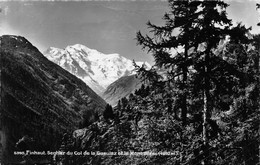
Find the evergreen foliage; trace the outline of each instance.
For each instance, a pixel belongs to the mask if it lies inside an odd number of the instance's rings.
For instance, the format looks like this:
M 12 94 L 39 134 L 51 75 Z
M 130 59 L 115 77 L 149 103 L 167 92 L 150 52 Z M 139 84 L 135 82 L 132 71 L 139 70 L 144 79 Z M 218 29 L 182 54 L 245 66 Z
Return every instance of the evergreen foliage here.
M 107 104 L 103 113 L 103 116 L 105 120 L 114 119 L 114 115 L 112 106 L 108 104 Z

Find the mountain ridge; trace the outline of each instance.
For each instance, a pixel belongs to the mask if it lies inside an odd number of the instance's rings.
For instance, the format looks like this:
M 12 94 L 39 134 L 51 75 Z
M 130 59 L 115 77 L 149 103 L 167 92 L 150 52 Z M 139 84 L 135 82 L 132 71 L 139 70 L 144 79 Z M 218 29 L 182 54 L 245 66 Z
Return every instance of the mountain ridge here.
M 21 137 L 28 136 L 32 137 L 35 141 L 31 148 L 26 148 L 32 150 L 57 150 L 61 142 L 62 137 L 64 133 L 71 132 L 79 127 L 79 123 L 84 119 L 90 122 L 96 121 L 99 115 L 101 115 L 107 103 L 82 81 L 75 76 L 49 60 L 40 53 L 38 49 L 34 46 L 26 39 L 20 36 L 6 35 L 0 37 L 1 46 L 0 49 L 0 73 L 1 101 L 0 126 L 1 144 L 0 146 L 2 163 L 17 162 L 22 161 L 22 156 L 14 155 L 14 151 L 20 149 L 13 146 Z
M 116 106 L 118 101 L 123 98 L 126 97 L 127 97 L 136 90 L 140 88 L 142 84 L 141 80 L 136 76 L 138 75 L 131 75 L 129 76 L 124 76 L 120 78 L 108 86 L 104 93 L 103 92 L 102 98 L 104 98 L 104 100 L 113 106 Z

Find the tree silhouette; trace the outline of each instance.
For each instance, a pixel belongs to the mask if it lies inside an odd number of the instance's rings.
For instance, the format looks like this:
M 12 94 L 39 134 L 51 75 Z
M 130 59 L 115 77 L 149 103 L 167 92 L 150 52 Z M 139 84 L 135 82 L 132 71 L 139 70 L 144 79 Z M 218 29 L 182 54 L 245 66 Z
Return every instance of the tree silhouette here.
M 156 64 L 155 65 L 161 68 L 169 69 L 171 70 L 168 75 L 170 81 L 175 79 L 175 77 L 181 78 L 180 88 L 181 94 L 179 95 L 180 99 L 180 104 L 182 111 L 182 116 L 183 124 L 186 125 L 187 107 L 187 94 L 186 87 L 187 89 L 188 72 L 188 68 L 191 64 L 191 59 L 188 54 L 189 49 L 193 47 L 198 47 L 198 43 L 196 42 L 194 37 L 197 32 L 198 28 L 192 25 L 195 23 L 198 18 L 199 13 L 196 13 L 198 7 L 200 3 L 193 1 L 169 1 L 169 5 L 171 9 L 171 11 L 165 14 L 163 18 L 165 21 L 165 26 L 157 26 L 149 22 L 147 24 L 154 36 L 153 38 L 149 37 L 148 35 L 144 36 L 139 31 L 137 34 L 138 45 L 142 45 L 143 49 L 147 48 L 148 52 L 152 53 L 155 59 Z M 179 53 L 174 57 L 172 57 L 171 50 L 181 47 L 184 49 L 184 53 Z
M 107 104 L 103 113 L 103 116 L 105 120 L 114 119 L 114 115 L 112 106 L 108 104 Z

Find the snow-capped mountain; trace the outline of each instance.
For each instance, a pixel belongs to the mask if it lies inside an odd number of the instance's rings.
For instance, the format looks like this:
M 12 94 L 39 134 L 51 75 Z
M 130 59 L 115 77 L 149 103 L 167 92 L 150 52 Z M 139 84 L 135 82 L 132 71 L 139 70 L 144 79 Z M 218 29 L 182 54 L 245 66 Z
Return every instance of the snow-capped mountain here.
M 51 47 L 47 50 L 44 54 L 49 60 L 59 65 L 82 80 L 89 86 L 98 94 L 101 95 L 109 85 L 121 77 L 124 76 L 132 75 L 134 67 L 132 60 L 126 58 L 117 54 L 104 54 L 96 50 L 92 49 L 80 44 L 76 44 L 74 45 L 68 46 L 64 49 L 62 49 Z M 142 65 L 144 62 L 137 62 L 138 65 Z M 145 64 L 147 67 L 151 67 L 146 61 Z

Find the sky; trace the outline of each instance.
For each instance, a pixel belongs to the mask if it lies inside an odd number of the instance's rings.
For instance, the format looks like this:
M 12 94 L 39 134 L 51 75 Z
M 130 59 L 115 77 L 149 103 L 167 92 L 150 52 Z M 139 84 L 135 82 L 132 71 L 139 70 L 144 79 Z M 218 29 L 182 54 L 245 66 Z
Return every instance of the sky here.
M 137 47 L 136 34 L 139 30 L 144 34 L 150 34 L 146 24 L 149 20 L 156 25 L 164 25 L 162 18 L 165 12 L 169 10 L 167 0 L 100 0 L 70 1 L 0 1 L 0 7 L 2 11 L 0 14 L 0 35 L 7 34 L 20 35 L 26 38 L 42 52 L 51 47 L 64 48 L 69 45 L 82 44 L 88 47 L 99 51 L 106 54 L 117 53 L 127 58 L 139 61 L 146 61 L 153 65 L 153 60 L 152 56 L 143 51 L 139 45 Z M 260 0 L 225 0 L 230 5 L 227 9 L 228 17 L 232 19 L 234 24 L 241 21 L 248 27 L 252 26 L 252 33 L 260 33 L 260 27 L 255 26 L 260 19 L 260 13 L 256 11 L 256 3 L 260 3 Z

